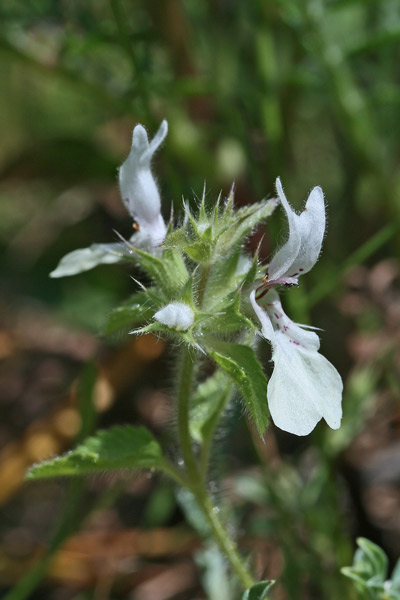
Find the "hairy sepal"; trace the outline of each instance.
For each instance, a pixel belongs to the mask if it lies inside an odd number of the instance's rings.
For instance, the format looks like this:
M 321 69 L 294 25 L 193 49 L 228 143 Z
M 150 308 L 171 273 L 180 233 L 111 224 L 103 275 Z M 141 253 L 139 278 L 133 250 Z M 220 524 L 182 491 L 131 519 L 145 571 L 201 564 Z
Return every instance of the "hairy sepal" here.
M 143 324 L 150 320 L 159 308 L 167 301 L 158 290 L 153 289 L 149 289 L 134 294 L 124 303 L 112 311 L 108 316 L 103 327 L 103 334 L 109 335 L 121 330 L 130 330 Z

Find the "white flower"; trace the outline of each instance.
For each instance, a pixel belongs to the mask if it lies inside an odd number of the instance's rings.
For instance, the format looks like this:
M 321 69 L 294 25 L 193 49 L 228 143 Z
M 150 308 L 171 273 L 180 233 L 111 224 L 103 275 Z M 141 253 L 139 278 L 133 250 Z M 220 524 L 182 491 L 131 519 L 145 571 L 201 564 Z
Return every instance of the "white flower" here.
M 305 210 L 298 216 L 293 210 L 286 199 L 279 179 L 277 179 L 277 190 L 289 222 L 289 238 L 282 248 L 275 254 L 269 266 L 268 275 L 263 286 L 257 290 L 253 290 L 250 296 L 251 304 L 262 326 L 262 336 L 271 342 L 274 369 L 268 384 L 267 394 L 270 411 L 275 424 L 282 429 L 297 435 L 308 435 L 323 417 L 331 428 L 336 429 L 340 426 L 342 413 L 341 402 L 343 385 L 340 375 L 332 364 L 318 352 L 320 342 L 317 334 L 290 320 L 283 311 L 277 292 L 271 288 L 279 284 L 290 285 L 297 284 L 299 276 L 310 270 L 318 259 L 325 229 L 325 209 L 322 191 L 318 186 L 312 190 L 307 201 Z M 265 310 L 255 302 L 264 297 Z
M 193 325 L 195 317 L 193 310 L 190 306 L 182 302 L 172 302 L 155 313 L 154 319 L 167 326 L 178 331 L 186 331 Z
M 166 226 L 161 214 L 161 203 L 158 189 L 150 168 L 150 162 L 155 152 L 166 137 L 168 129 L 167 122 L 164 120 L 153 139 L 149 143 L 146 131 L 142 125 L 137 125 L 133 131 L 131 151 L 119 170 L 119 180 L 121 193 L 123 201 L 134 220 L 137 232 L 132 235 L 129 241 L 135 246 L 142 248 L 151 253 L 156 253 L 166 234 Z M 55 270 L 50 273 L 50 277 L 62 277 L 76 274 L 91 269 L 100 264 L 118 263 L 129 250 L 124 242 L 109 244 L 94 244 L 87 248 L 78 249 L 64 256 Z

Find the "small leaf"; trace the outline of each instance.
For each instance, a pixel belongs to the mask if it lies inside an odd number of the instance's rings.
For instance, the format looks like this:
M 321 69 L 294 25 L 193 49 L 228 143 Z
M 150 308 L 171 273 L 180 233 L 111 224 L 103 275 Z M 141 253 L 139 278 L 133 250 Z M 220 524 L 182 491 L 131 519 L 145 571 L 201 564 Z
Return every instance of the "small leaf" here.
M 235 384 L 238 388 L 255 422 L 258 432 L 262 435 L 267 427 L 269 422 L 269 417 L 267 405 L 267 381 L 260 364 L 253 350 L 249 347 L 244 345 L 215 341 L 208 348 L 208 352 L 214 360 L 232 379 Z
M 130 426 L 120 427 L 116 426 L 108 430 L 98 432 L 95 436 L 88 438 L 75 449 L 63 455 L 35 465 L 29 470 L 27 476 L 29 480 L 59 476 L 86 475 L 112 470 L 143 468 L 163 468 L 164 462 L 161 448 L 158 443 L 148 430 L 143 427 L 134 427 Z
M 225 374 L 221 370 L 217 370 L 214 374 L 205 381 L 199 385 L 193 397 L 190 412 L 190 431 L 192 436 L 197 442 L 202 443 L 210 437 L 214 431 L 216 426 L 230 396 L 232 384 Z
M 272 580 L 270 581 L 262 581 L 257 583 L 247 590 L 245 592 L 241 600 L 267 600 L 267 593 L 271 588 L 276 581 Z
M 250 270 L 252 270 L 252 262 L 250 258 L 243 253 L 241 244 L 227 256 L 213 264 L 207 282 L 204 294 L 202 307 L 206 311 L 211 311 L 230 293 L 234 291 L 238 291 L 248 276 Z M 253 283 L 252 279 L 249 283 Z
M 357 538 L 357 543 L 360 548 L 369 560 L 373 568 L 373 572 L 379 579 L 379 581 L 383 581 L 387 578 L 388 564 L 388 559 L 386 554 L 380 547 L 369 540 L 365 538 Z
M 200 263 L 206 263 L 210 260 L 212 249 L 212 245 L 210 242 L 203 240 L 199 240 L 191 243 L 186 246 L 185 251 L 188 256 L 194 261 Z
M 138 326 L 151 319 L 160 307 L 166 303 L 160 295 L 160 294 L 151 289 L 146 291 L 135 293 L 122 305 L 111 312 L 107 318 L 103 328 L 103 333 L 107 335 L 111 334 L 121 329 L 131 329 Z
M 343 575 L 354 581 L 358 584 L 363 588 L 367 589 L 367 580 L 360 576 L 356 570 L 355 570 L 351 567 L 344 567 L 340 569 L 340 571 Z
M 184 284 L 188 276 L 188 273 L 180 251 L 174 248 L 165 248 L 163 251 L 162 259 L 136 247 L 131 247 L 132 252 L 124 258 L 139 265 L 161 289 L 169 297 L 173 296 L 178 289 Z
M 180 251 L 174 248 L 165 247 L 163 251 L 162 260 L 166 274 L 171 290 L 175 291 L 186 283 L 189 277 L 189 274 L 182 255 Z

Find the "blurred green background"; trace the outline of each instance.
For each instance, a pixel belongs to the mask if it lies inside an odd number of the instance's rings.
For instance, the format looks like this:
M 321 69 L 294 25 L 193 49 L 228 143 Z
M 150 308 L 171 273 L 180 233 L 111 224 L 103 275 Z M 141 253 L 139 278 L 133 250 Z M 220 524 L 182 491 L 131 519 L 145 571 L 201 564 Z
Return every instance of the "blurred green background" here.
M 119 0 L 99 1 L 3 0 L 0 6 L 0 236 L 2 279 L 0 302 L 0 440 L 0 587 L 5 598 L 64 599 L 229 600 L 223 563 L 204 551 L 195 529 L 185 518 L 185 499 L 176 498 L 168 482 L 150 477 L 111 479 L 105 477 L 74 484 L 56 481 L 21 487 L 25 469 L 31 462 L 70 448 L 76 436 L 113 423 L 144 423 L 171 443 L 170 365 L 174 362 L 168 349 L 151 339 L 136 341 L 122 334 L 110 340 L 100 334 L 105 315 L 136 289 L 127 266 L 104 266 L 73 278 L 50 280 L 47 276 L 64 254 L 78 247 L 117 239 L 113 229 L 128 237 L 132 226 L 118 195 L 116 169 L 129 152 L 132 127 L 140 121 L 153 134 L 163 118 L 169 121 L 169 135 L 154 164 L 162 195 L 164 215 L 168 218 L 172 204 L 178 216 L 183 196 L 195 204 L 205 185 L 210 206 L 221 190 L 225 196 L 235 180 L 238 206 L 274 195 L 274 178 L 281 175 L 289 200 L 299 210 L 313 185 L 322 185 L 328 204 L 328 229 L 322 257 L 311 273 L 284 299 L 293 319 L 323 327 L 322 350 L 345 378 L 344 421 L 338 433 L 321 424 L 310 437 L 298 440 L 271 427 L 263 445 L 247 427 L 238 404 L 230 410 L 216 444 L 214 471 L 222 479 L 221 504 L 234 507 L 242 551 L 251 552 L 258 577 L 278 579 L 273 599 L 352 599 L 351 587 L 338 570 L 351 562 L 355 535 L 364 535 L 384 547 L 392 563 L 400 552 L 400 308 L 399 275 L 400 173 L 400 5 L 398 0 Z M 274 245 L 282 241 L 285 229 L 282 215 L 276 212 L 265 230 L 257 232 L 248 245 L 253 248 L 264 233 L 263 258 L 267 260 Z

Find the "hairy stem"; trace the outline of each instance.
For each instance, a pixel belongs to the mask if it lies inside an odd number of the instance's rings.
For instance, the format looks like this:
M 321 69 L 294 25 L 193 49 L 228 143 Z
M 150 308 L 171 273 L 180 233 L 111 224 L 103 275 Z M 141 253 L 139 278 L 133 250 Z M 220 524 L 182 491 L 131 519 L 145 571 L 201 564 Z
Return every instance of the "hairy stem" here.
M 210 456 L 215 432 L 217 428 L 223 413 L 228 405 L 232 398 L 233 392 L 233 386 L 231 383 L 227 383 L 224 395 L 224 401 L 222 402 L 214 421 L 214 425 L 211 431 L 209 431 L 207 438 L 203 442 L 200 459 L 200 467 L 201 475 L 204 481 L 206 479 L 209 466 Z
M 178 390 L 178 431 L 182 454 L 185 466 L 188 476 L 191 481 L 195 481 L 198 476 L 198 469 L 192 445 L 189 427 L 189 418 L 190 400 L 193 382 L 193 378 L 195 369 L 194 357 L 186 347 L 182 352 L 180 378 Z
M 218 516 L 217 512 L 214 508 L 206 488 L 204 479 L 201 475 L 192 444 L 189 427 L 189 418 L 190 400 L 195 370 L 195 357 L 185 347 L 182 352 L 180 375 L 178 390 L 178 430 L 183 460 L 186 470 L 187 484 L 183 478 L 181 483 L 193 493 L 210 526 L 213 535 L 220 548 L 229 561 L 233 570 L 245 589 L 253 585 L 254 581 L 243 562 L 237 550 L 234 542 L 229 535 Z
M 254 585 L 255 581 L 245 565 L 237 550 L 236 544 L 231 538 L 221 521 L 218 515 L 218 511 L 214 507 L 208 494 L 200 492 L 196 494 L 196 498 L 210 526 L 212 532 L 220 548 L 229 561 L 234 572 L 245 589 L 249 588 Z

